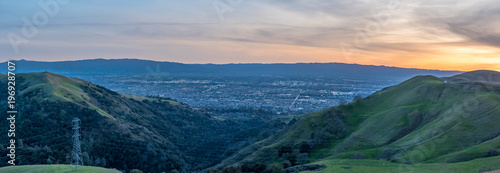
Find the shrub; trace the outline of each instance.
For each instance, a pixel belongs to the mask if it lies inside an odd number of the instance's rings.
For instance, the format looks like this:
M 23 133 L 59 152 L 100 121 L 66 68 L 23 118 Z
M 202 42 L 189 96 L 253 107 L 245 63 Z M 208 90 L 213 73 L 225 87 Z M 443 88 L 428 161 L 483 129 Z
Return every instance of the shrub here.
M 291 162 L 289 160 L 285 160 L 281 162 L 283 163 L 282 164 L 285 169 L 292 166 Z
M 278 151 L 278 156 L 280 157 L 285 154 L 290 153 L 292 153 L 293 150 L 292 147 L 286 146 L 282 146 Z
M 320 130 L 318 130 L 311 134 L 311 138 L 309 141 L 310 146 L 314 149 L 316 149 L 325 146 L 330 143 L 331 139 L 334 136 L 327 132 L 323 129 Z
M 366 156 L 361 153 L 356 153 L 353 157 L 353 159 L 366 159 Z
M 132 173 L 142 173 L 144 172 L 138 169 L 133 169 L 129 172 Z
M 483 155 L 486 157 L 490 157 L 499 155 L 499 151 L 497 149 L 493 148 L 489 150 Z
M 296 164 L 299 165 L 305 164 L 309 163 L 308 153 L 301 153 L 297 155 L 296 158 Z
M 246 163 L 242 163 L 241 167 L 241 171 L 244 172 L 262 172 L 266 170 L 267 167 L 268 166 L 262 163 L 248 162 L 244 162 Z
M 276 163 L 274 164 L 273 164 L 269 172 L 272 173 L 285 173 L 285 170 L 281 164 Z
M 299 152 L 304 153 L 309 153 L 311 151 L 311 147 L 308 143 L 304 141 L 304 142 L 301 143 Z
M 225 169 L 221 172 L 224 173 L 240 173 L 242 172 L 240 168 L 239 167 L 231 166 L 229 167 L 223 168 Z
M 358 102 L 359 102 L 364 98 L 362 96 L 358 95 L 356 95 L 353 100 L 353 101 Z
M 380 160 L 386 160 L 391 161 L 393 160 L 393 156 L 397 153 L 396 150 L 395 150 L 391 148 L 385 148 L 380 154 L 377 158 Z

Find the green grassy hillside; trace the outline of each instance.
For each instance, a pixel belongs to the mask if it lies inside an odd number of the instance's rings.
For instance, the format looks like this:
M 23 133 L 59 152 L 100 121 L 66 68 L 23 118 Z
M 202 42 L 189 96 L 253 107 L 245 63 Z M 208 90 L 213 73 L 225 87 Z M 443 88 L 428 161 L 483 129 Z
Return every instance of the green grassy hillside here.
M 97 167 L 88 166 L 78 167 L 78 171 L 76 171 L 74 166 L 68 165 L 32 165 L 28 166 L 12 166 L 0 168 L 0 172 L 5 173 L 121 173 L 121 171 L 110 169 L 108 169 Z
M 398 85 L 383 89 L 364 99 L 347 104 L 334 107 L 307 115 L 288 129 L 256 144 L 241 152 L 219 165 L 224 166 L 249 162 L 260 162 L 267 163 L 291 161 L 292 165 L 320 161 L 327 159 L 343 159 L 364 158 L 372 160 L 387 160 L 398 164 L 402 163 L 416 165 L 427 163 L 454 163 L 489 157 L 498 153 L 500 146 L 500 96 L 500 73 L 492 71 L 475 71 L 447 78 L 439 78 L 432 76 L 417 76 Z
M 121 170 L 140 169 L 146 172 L 167 172 L 174 169 L 186 171 L 191 170 L 195 171 L 214 164 L 223 159 L 227 146 L 246 139 L 234 139 L 236 133 L 254 126 L 248 123 L 213 118 L 215 114 L 199 111 L 185 104 L 165 98 L 157 97 L 152 98 L 118 93 L 105 88 L 80 79 L 66 77 L 48 72 L 42 73 L 21 73 L 16 75 L 16 104 L 18 112 L 15 129 L 23 133 L 16 134 L 17 148 L 16 152 L 19 156 L 16 161 L 17 165 L 67 164 L 71 147 L 71 120 L 75 117 L 81 118 L 81 126 L 83 158 L 86 165 L 115 168 Z M 7 155 L 8 135 L 0 135 L 0 166 L 7 166 Z M 0 80 L 0 85 L 7 86 L 5 75 Z M 0 121 L 0 126 L 9 127 L 8 121 Z M 0 98 L 8 98 L 5 90 L 0 93 Z M 0 107 L 0 112 L 7 112 L 6 107 Z M 6 134 L 8 129 L 4 128 L 0 132 Z M 3 105 L 7 105 L 6 100 L 0 100 Z
M 500 157 L 483 158 L 465 162 L 453 163 L 427 163 L 413 164 L 411 165 L 386 161 L 374 160 L 353 160 L 331 159 L 324 160 L 316 162 L 315 164 L 320 164 L 328 166 L 324 170 L 318 171 L 304 171 L 304 173 L 356 173 L 362 172 L 379 173 L 398 173 L 402 172 L 429 173 L 442 172 L 465 173 L 482 172 L 496 170 L 500 169 Z

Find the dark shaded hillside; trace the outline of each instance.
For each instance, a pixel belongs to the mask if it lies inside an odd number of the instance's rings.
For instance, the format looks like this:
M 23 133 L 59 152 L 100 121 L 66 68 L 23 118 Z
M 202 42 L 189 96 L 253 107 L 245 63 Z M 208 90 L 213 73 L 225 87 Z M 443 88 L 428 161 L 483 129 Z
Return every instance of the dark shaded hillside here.
M 451 77 L 439 78 L 432 76 L 417 76 L 398 85 L 383 89 L 366 98 L 348 104 L 330 108 L 306 115 L 292 126 L 284 131 L 259 142 L 242 150 L 217 166 L 226 167 L 232 165 L 240 168 L 254 163 L 269 164 L 278 162 L 290 166 L 319 161 L 326 159 L 376 159 L 408 164 L 427 163 L 441 163 L 460 162 L 497 155 L 500 148 L 500 98 L 500 73 L 493 71 L 475 71 Z
M 214 119 L 212 114 L 200 112 L 184 104 L 164 98 L 150 98 L 117 93 L 100 86 L 78 79 L 45 72 L 39 73 L 18 74 L 16 79 L 17 103 L 18 115 L 16 125 L 18 145 L 18 157 L 17 164 L 21 165 L 36 164 L 68 164 L 71 147 L 71 119 L 78 116 L 82 121 L 82 150 L 85 164 L 128 170 L 136 168 L 149 172 L 169 171 L 175 169 L 184 171 L 191 170 L 198 170 L 214 164 L 222 159 L 228 145 L 246 140 L 244 139 L 234 139 L 235 135 L 244 129 L 253 127 L 253 125 L 234 121 L 226 121 Z M 7 135 L 1 135 L 1 164 L 5 165 L 7 160 L 5 147 L 8 141 Z M 7 86 L 5 75 L 1 75 L 0 85 Z M 7 98 L 7 92 L 1 92 L 0 97 Z M 1 126 L 8 127 L 7 121 L 1 121 Z M 6 112 L 6 107 L 1 107 L 0 111 Z M 2 99 L 0 103 L 6 105 L 6 101 Z M 1 130 L 6 134 L 8 129 Z

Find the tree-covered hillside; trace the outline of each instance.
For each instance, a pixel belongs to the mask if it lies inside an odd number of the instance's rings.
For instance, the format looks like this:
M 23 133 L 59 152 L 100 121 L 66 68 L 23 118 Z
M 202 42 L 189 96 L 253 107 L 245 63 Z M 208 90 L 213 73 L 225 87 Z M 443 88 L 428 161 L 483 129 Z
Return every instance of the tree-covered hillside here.
M 234 151 L 252 143 L 246 139 L 259 138 L 259 131 L 272 130 L 268 127 L 259 127 L 261 121 L 254 122 L 250 121 L 245 122 L 217 119 L 215 114 L 197 110 L 185 104 L 161 97 L 144 97 L 117 93 L 100 86 L 79 79 L 66 77 L 51 73 L 25 73 L 16 75 L 16 102 L 18 113 L 16 119 L 17 165 L 50 164 L 69 164 L 71 147 L 71 121 L 75 116 L 82 120 L 81 126 L 83 159 L 85 164 L 124 170 L 138 169 L 148 172 L 155 172 L 168 171 L 176 169 L 180 171 L 199 170 L 215 164 Z M 8 157 L 6 157 L 7 135 L 0 135 L 1 166 L 6 166 Z M 237 137 L 248 129 L 254 129 L 254 133 L 249 132 L 245 138 Z M 1 76 L 0 85 L 7 86 L 6 76 Z M 0 92 L 0 97 L 7 98 L 7 92 Z M 1 121 L 0 126 L 8 127 L 7 121 Z M 5 112 L 7 107 L 1 107 L 0 111 Z M 6 105 L 6 100 L 0 100 L 1 104 Z M 2 132 L 6 134 L 8 129 L 3 128 Z M 278 123 L 277 127 L 287 125 Z

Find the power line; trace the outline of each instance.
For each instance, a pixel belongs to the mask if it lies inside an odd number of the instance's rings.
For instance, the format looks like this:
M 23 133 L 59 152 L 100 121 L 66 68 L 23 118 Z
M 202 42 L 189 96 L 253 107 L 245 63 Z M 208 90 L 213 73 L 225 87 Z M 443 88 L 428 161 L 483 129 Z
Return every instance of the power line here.
M 72 121 L 73 128 L 73 137 L 72 135 L 73 141 L 73 147 L 72 156 L 71 165 L 75 165 L 76 172 L 77 170 L 78 172 L 78 168 L 81 164 L 83 167 L 82 152 L 81 154 L 80 136 L 79 132 L 80 128 L 80 119 L 76 118 L 75 117 Z

